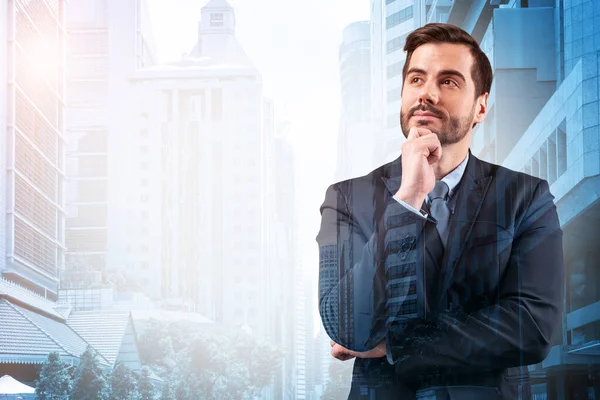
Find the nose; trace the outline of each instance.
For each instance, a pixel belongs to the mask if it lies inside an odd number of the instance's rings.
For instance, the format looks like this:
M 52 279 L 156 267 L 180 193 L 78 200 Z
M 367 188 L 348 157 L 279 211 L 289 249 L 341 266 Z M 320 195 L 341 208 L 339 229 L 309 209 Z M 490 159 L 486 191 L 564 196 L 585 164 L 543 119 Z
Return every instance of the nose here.
M 430 104 L 437 104 L 439 101 L 439 94 L 436 86 L 434 82 L 428 81 L 422 85 L 419 94 L 419 104 L 422 104 L 426 102 Z

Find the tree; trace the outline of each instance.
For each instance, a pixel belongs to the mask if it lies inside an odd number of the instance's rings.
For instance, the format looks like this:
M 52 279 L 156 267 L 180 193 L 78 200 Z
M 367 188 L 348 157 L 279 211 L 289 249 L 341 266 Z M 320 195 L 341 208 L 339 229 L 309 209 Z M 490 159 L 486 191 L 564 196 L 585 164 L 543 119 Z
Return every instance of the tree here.
M 163 323 L 154 319 L 150 319 L 147 326 L 143 331 L 139 339 L 139 350 L 143 365 L 155 365 L 159 366 L 172 367 L 168 362 L 169 358 L 173 354 L 172 341 L 170 333 L 167 326 Z
M 188 321 L 168 323 L 151 321 L 140 337 L 140 352 L 144 363 L 150 365 L 155 372 L 169 382 L 168 388 L 163 389 L 162 399 L 171 398 L 177 400 L 194 400 L 199 398 L 212 400 L 227 399 L 252 399 L 260 395 L 260 391 L 272 381 L 275 371 L 280 368 L 283 356 L 282 350 L 268 343 L 259 343 L 253 335 L 243 331 L 210 330 Z
M 64 400 L 68 399 L 69 394 L 71 387 L 71 378 L 68 369 L 68 365 L 62 362 L 58 352 L 51 352 L 48 356 L 47 360 L 43 365 L 40 372 L 40 378 L 36 382 L 36 400 L 49 400 L 51 399 Z
M 344 400 L 348 398 L 348 393 L 350 389 L 350 383 L 354 362 L 350 361 L 345 361 L 343 362 L 333 358 L 330 362 L 328 379 L 325 390 L 321 397 L 321 400 Z
M 71 398 L 79 400 L 105 400 L 107 397 L 107 384 L 106 379 L 97 359 L 97 352 L 89 345 L 80 358 L 80 362 L 75 371 L 74 380 Z
M 172 400 L 174 397 L 173 391 L 172 389 L 169 381 L 165 381 L 163 384 L 160 400 Z
M 138 389 L 138 385 L 137 380 L 132 371 L 119 361 L 116 364 L 110 376 L 110 393 L 109 400 L 138 400 L 140 396 Z
M 258 396 L 261 390 L 270 383 L 275 373 L 281 366 L 284 355 L 284 352 L 279 348 L 269 343 L 262 343 L 254 342 L 250 354 L 251 356 L 245 360 L 250 375 L 249 378 L 251 383 L 250 388 L 252 397 Z
M 143 366 L 141 372 L 141 374 L 139 382 L 140 400 L 154 400 L 155 396 L 155 392 L 154 387 L 151 383 L 149 373 L 150 375 L 150 370 L 147 366 Z

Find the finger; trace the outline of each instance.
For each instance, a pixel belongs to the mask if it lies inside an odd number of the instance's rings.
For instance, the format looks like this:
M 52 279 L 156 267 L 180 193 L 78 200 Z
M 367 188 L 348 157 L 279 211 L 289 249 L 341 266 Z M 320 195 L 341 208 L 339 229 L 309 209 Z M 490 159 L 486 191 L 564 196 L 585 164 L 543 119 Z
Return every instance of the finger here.
M 330 340 L 330 346 L 333 347 L 336 343 L 332 340 Z
M 427 157 L 429 164 L 432 164 L 436 162 L 441 158 L 442 152 L 441 142 L 436 134 L 422 136 L 415 141 L 418 145 L 423 146 L 422 150 L 424 155 Z
M 414 140 L 419 137 L 418 130 L 419 129 L 415 126 L 414 126 L 409 129 L 409 133 L 407 139 L 408 140 Z
M 407 138 L 407 140 L 412 140 L 428 135 L 433 134 L 433 132 L 427 128 L 419 127 L 415 125 L 409 129 L 409 134 Z
M 431 134 L 429 135 L 422 136 L 409 142 L 410 141 L 405 142 L 403 146 L 410 146 L 411 150 L 406 150 L 413 154 L 420 154 L 428 158 L 432 153 L 436 152 L 439 147 L 441 150 L 441 144 L 436 134 Z
M 429 135 L 434 134 L 430 129 L 422 127 L 417 127 L 417 132 L 420 138 L 421 137 Z
M 437 145 L 439 146 L 434 147 L 432 151 L 430 148 L 430 155 L 427 160 L 430 165 L 435 163 L 441 159 L 442 155 L 442 149 L 441 145 Z
M 331 355 L 335 358 L 339 360 L 344 361 L 354 358 L 355 357 L 346 352 L 346 349 L 340 346 L 337 345 L 333 347 L 331 351 Z
M 347 349 L 340 345 L 336 344 L 332 349 L 332 355 L 334 352 L 337 356 L 338 355 L 352 356 L 351 351 Z

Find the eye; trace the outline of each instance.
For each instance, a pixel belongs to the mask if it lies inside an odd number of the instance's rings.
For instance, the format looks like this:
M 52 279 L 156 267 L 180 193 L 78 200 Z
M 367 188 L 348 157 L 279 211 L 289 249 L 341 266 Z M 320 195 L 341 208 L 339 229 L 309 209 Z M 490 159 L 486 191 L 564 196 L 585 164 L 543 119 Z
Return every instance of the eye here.
M 416 76 L 414 77 L 413 77 L 410 79 L 411 83 L 415 83 L 419 80 L 421 80 L 421 78 Z
M 458 86 L 454 81 L 449 79 L 446 79 L 441 82 L 446 85 L 446 84 L 456 86 Z

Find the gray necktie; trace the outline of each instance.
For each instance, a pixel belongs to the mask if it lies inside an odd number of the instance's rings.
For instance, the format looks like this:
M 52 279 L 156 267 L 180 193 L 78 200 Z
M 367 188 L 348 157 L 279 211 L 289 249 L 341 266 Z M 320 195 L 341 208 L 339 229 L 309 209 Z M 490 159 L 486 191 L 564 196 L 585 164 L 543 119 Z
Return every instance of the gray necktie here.
M 448 228 L 450 212 L 446 199 L 449 189 L 446 183 L 442 181 L 436 180 L 434 188 L 429 194 L 430 204 L 430 213 L 438 222 L 436 226 L 445 248 L 448 234 Z

